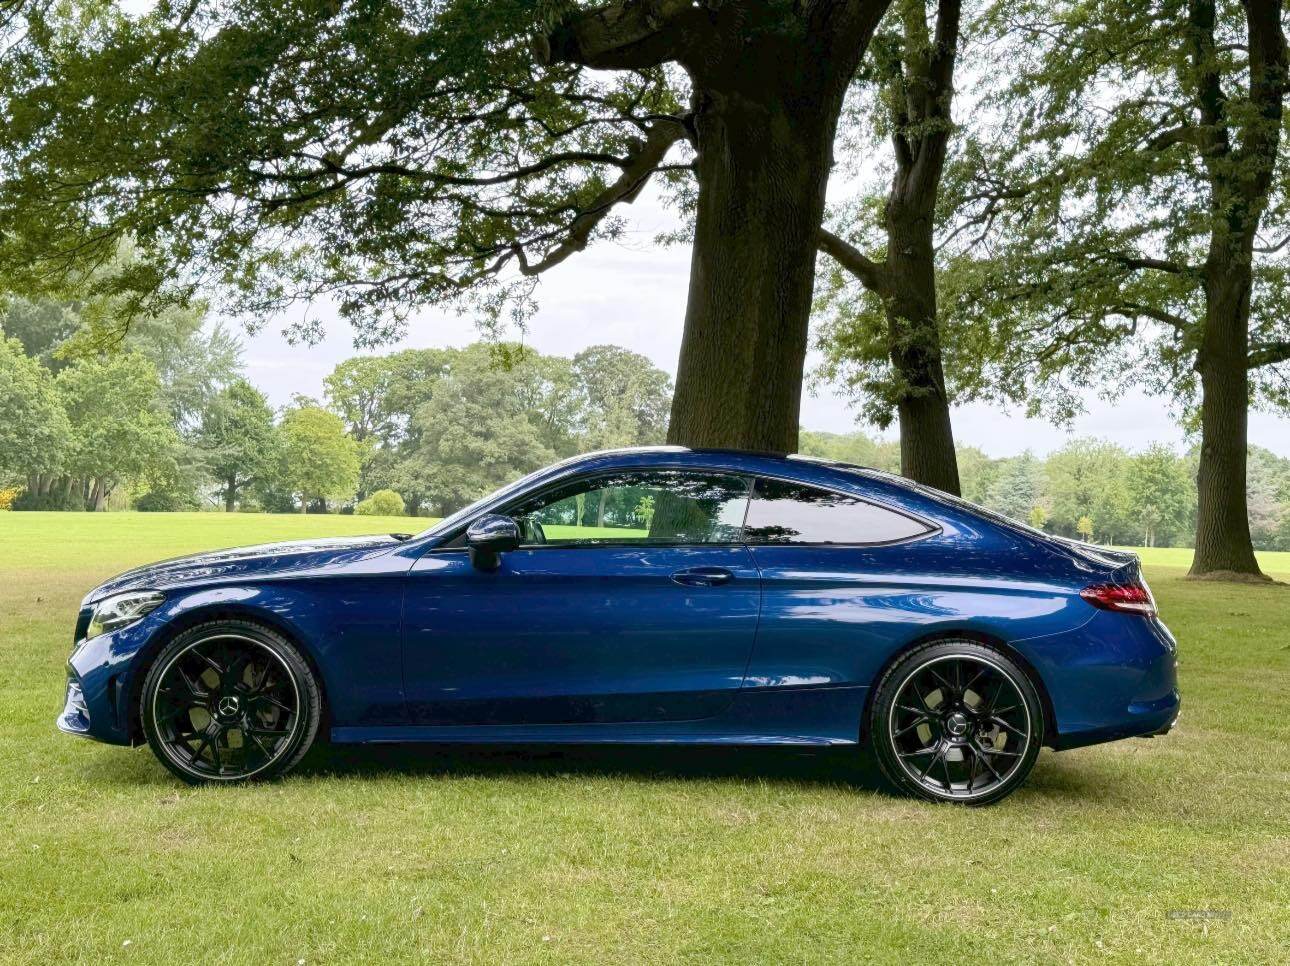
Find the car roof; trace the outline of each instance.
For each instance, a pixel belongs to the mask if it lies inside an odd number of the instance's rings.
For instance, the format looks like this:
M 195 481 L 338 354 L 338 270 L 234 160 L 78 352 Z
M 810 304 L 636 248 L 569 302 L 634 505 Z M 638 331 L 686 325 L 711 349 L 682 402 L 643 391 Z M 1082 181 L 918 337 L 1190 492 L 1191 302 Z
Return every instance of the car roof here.
M 881 472 L 869 467 L 807 454 L 714 447 L 689 447 L 670 445 L 639 446 L 605 449 L 572 456 L 554 465 L 564 467 L 576 465 L 584 462 L 607 461 L 614 457 L 686 455 L 694 457 L 696 463 L 701 463 L 704 457 L 711 457 L 715 463 L 725 463 L 731 460 L 757 462 L 803 463 L 876 473 Z

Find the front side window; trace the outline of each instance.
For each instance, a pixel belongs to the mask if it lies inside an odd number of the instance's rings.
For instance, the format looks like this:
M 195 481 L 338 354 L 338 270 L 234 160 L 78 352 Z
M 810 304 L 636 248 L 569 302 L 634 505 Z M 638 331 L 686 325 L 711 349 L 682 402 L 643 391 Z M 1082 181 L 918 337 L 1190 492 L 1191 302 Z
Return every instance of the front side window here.
M 873 505 L 859 498 L 802 484 L 758 478 L 748 510 L 745 534 L 748 542 L 754 544 L 831 544 L 850 545 L 883 544 L 907 539 L 929 532 L 926 525 L 903 514 Z
M 576 480 L 510 508 L 510 514 L 520 523 L 527 545 L 670 544 L 739 543 L 748 499 L 749 480 L 738 476 L 663 470 L 659 471 L 627 471 Z

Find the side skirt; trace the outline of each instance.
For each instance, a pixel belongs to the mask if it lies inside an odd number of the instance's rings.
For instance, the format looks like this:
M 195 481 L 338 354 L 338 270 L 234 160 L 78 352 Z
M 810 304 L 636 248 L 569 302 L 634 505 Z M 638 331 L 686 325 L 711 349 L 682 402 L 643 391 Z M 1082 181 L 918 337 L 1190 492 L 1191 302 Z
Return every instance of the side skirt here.
M 814 688 L 764 688 L 741 690 L 729 710 L 717 717 L 695 721 L 587 724 L 408 726 L 333 727 L 331 742 L 343 743 L 604 744 L 775 745 L 820 747 L 857 744 L 867 687 L 818 687 Z

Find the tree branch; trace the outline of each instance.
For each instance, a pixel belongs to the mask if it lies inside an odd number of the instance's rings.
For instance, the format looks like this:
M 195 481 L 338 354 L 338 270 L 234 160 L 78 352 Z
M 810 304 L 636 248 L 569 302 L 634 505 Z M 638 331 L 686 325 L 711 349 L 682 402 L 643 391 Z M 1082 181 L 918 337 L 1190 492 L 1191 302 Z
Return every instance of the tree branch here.
M 1160 309 L 1135 303 L 1122 303 L 1108 307 L 1108 313 L 1134 319 L 1141 317 L 1145 317 L 1169 326 L 1179 331 L 1185 331 L 1192 325 L 1184 317 Z
M 1274 365 L 1290 361 L 1290 340 L 1281 340 L 1272 342 L 1258 343 L 1252 345 L 1247 356 L 1247 368 L 1252 369 L 1270 365 Z
M 1162 151 L 1176 144 L 1186 144 L 1201 148 L 1204 144 L 1203 131 L 1187 123 L 1161 132 L 1150 139 L 1147 146 L 1150 151 Z
M 876 262 L 868 258 L 857 248 L 822 226 L 818 235 L 818 248 L 833 258 L 844 268 L 860 280 L 867 289 L 882 295 L 886 287 L 886 268 L 885 263 Z
M 624 167 L 619 177 L 596 197 L 591 204 L 572 221 L 566 238 L 535 263 L 529 262 L 522 245 L 515 246 L 512 250 L 518 262 L 521 273 L 527 277 L 534 277 L 561 263 L 571 255 L 585 248 L 593 231 L 615 205 L 634 200 L 650 176 L 659 170 L 662 161 L 671 146 L 686 136 L 686 129 L 682 123 L 659 122 L 651 127 L 645 141 Z
M 1189 265 L 1169 260 L 1146 257 L 1120 252 L 1111 252 L 1106 256 L 1117 264 L 1130 269 L 1150 269 L 1180 275 L 1192 273 L 1195 269 Z
M 599 8 L 573 14 L 534 41 L 534 54 L 540 63 L 573 63 L 595 68 L 641 69 L 676 60 L 697 41 L 708 25 L 707 14 L 690 0 L 619 0 Z

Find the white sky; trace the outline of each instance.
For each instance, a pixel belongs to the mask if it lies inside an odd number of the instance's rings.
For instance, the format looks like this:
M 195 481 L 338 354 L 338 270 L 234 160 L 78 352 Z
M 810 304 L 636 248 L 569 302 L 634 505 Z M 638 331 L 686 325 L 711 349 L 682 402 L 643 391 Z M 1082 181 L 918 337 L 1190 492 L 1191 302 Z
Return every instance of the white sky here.
M 669 213 L 644 196 L 623 213 L 633 218 L 633 228 L 618 242 L 599 242 L 544 276 L 537 294 L 541 309 L 531 323 L 525 341 L 540 352 L 569 356 L 590 345 L 612 343 L 640 352 L 674 377 L 681 339 L 689 265 L 689 246 L 657 247 L 652 239 L 673 225 Z M 1159 440 L 1183 449 L 1185 436 L 1172 417 L 1166 401 L 1135 393 L 1109 404 L 1089 392 L 1085 413 L 1068 431 L 992 405 L 974 404 L 954 408 L 954 429 L 957 442 L 977 446 L 993 457 L 1016 455 L 1028 448 L 1041 456 L 1084 434 L 1105 438 L 1135 451 Z M 322 398 L 322 380 L 338 362 L 355 354 L 351 328 L 326 304 L 314 304 L 301 317 L 324 319 L 328 336 L 316 346 L 289 345 L 281 333 L 282 321 L 270 322 L 256 337 L 245 337 L 247 376 L 279 406 L 288 402 L 294 392 Z M 412 318 L 405 340 L 388 348 L 462 346 L 480 338 L 472 319 L 428 310 Z M 842 433 L 858 429 L 879 436 L 872 427 L 858 424 L 846 401 L 823 389 L 817 395 L 803 394 L 801 421 L 806 428 Z M 1290 457 L 1290 419 L 1255 412 L 1250 417 L 1250 442 Z

